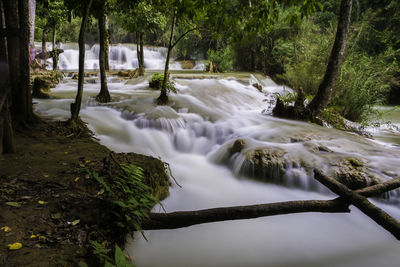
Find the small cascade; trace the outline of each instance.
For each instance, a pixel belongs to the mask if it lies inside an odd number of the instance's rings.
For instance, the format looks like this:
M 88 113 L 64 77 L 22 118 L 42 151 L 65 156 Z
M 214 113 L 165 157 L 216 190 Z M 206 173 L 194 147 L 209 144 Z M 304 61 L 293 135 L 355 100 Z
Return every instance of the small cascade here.
M 274 118 L 265 111 L 276 93 L 283 94 L 289 90 L 260 75 L 252 75 L 246 82 L 239 78 L 222 76 L 218 79 L 175 79 L 178 94 L 170 94 L 171 106 L 157 106 L 153 103 L 159 92 L 146 89 L 148 83 L 126 84 L 117 80 L 109 80 L 109 88 L 116 101 L 105 105 L 95 105 L 91 100 L 99 90 L 99 84 L 85 84 L 84 97 L 81 117 L 95 133 L 100 142 L 116 152 L 134 152 L 159 157 L 170 164 L 173 175 L 184 188 L 171 185 L 171 195 L 163 201 L 163 207 L 167 212 L 307 199 L 328 199 L 336 197 L 328 190 L 313 179 L 313 169 L 317 168 L 344 181 L 349 178 L 346 174 L 351 172 L 355 182 L 368 184 L 387 180 L 400 174 L 400 150 L 389 143 L 376 142 L 364 137 L 307 123 Z M 148 243 L 139 235 L 128 242 L 126 250 L 139 266 L 202 266 L 207 265 L 226 266 L 321 266 L 328 263 L 332 266 L 363 266 L 385 262 L 390 266 L 397 266 L 400 250 L 395 240 L 357 210 L 353 208 L 351 214 L 297 214 L 230 222 L 224 222 L 200 225 L 177 230 L 145 231 Z M 67 78 L 65 82 L 51 92 L 60 99 L 37 100 L 36 108 L 39 113 L 58 119 L 69 117 L 69 105 L 73 100 L 77 82 Z M 395 217 L 400 219 L 400 211 L 398 207 L 399 191 L 394 191 L 386 196 L 389 200 L 375 202 Z M 129 60 L 127 47 L 115 48 L 114 61 Z M 261 92 L 253 86 L 254 81 L 263 86 Z M 91 48 L 95 55 L 98 48 Z

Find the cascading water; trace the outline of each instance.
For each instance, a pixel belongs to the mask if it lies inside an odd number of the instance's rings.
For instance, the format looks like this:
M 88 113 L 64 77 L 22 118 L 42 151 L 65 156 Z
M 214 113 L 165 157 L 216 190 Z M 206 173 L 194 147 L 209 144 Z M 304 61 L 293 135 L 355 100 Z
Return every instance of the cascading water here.
M 110 69 L 118 70 L 123 69 L 129 70 L 138 68 L 138 63 L 136 45 L 132 44 L 118 44 L 109 46 L 109 59 Z M 58 48 L 64 50 L 64 52 L 60 54 L 59 59 L 58 68 L 61 70 L 77 70 L 79 61 L 78 60 L 79 56 L 78 45 L 75 43 L 62 44 L 58 44 Z M 161 70 L 165 67 L 166 55 L 166 48 L 162 47 L 144 47 L 144 60 L 145 68 L 151 70 Z M 99 69 L 99 45 L 97 44 L 90 47 L 86 44 L 85 59 L 85 69 L 91 70 L 95 70 Z M 178 70 L 182 69 L 180 63 L 172 61 L 170 64 L 170 70 Z M 196 71 L 204 69 L 204 64 L 200 63 L 195 66 Z M 48 68 L 52 68 L 52 60 L 51 58 L 46 61 Z M 46 42 L 46 49 L 50 52 L 52 49 L 51 44 Z M 36 43 L 37 52 L 41 50 L 41 43 Z
M 173 211 L 307 199 L 329 199 L 335 196 L 314 183 L 307 166 L 329 171 L 332 162 L 342 158 L 353 157 L 362 160 L 371 172 L 384 178 L 400 174 L 400 149 L 392 144 L 372 141 L 363 137 L 306 123 L 279 119 L 270 116 L 268 106 L 274 99 L 272 92 L 283 93 L 284 89 L 268 79 L 257 79 L 265 87 L 262 93 L 250 85 L 257 78 L 253 76 L 247 83 L 235 78 L 207 79 L 175 79 L 179 93 L 170 95 L 173 105 L 157 107 L 153 103 L 158 93 L 147 89 L 147 80 L 133 85 L 110 79 L 109 90 L 116 101 L 99 107 L 91 97 L 98 93 L 100 84 L 85 84 L 85 101 L 80 114 L 103 144 L 117 152 L 135 152 L 160 157 L 165 161 L 169 162 L 174 175 L 183 188 L 172 185 L 170 197 L 163 201 L 164 208 L 169 212 Z M 353 207 L 351 214 L 298 214 L 238 221 L 205 224 L 174 230 L 145 231 L 148 243 L 138 234 L 128 242 L 126 250 L 138 266 L 345 266 L 398 266 L 400 246 L 393 237 Z M 283 157 L 288 163 L 280 185 L 259 182 L 243 177 L 247 153 L 263 147 L 286 151 Z M 68 109 L 76 91 L 76 81 L 68 79 L 51 92 L 60 99 L 37 100 L 36 110 L 43 115 L 56 119 L 66 119 L 69 115 Z M 400 209 L 396 206 L 378 202 L 379 206 L 400 220 Z M 246 142 L 243 150 L 232 155 L 229 150 L 238 138 Z M 324 147 L 326 151 L 318 151 L 317 147 Z M 157 206 L 156 211 L 163 211 Z

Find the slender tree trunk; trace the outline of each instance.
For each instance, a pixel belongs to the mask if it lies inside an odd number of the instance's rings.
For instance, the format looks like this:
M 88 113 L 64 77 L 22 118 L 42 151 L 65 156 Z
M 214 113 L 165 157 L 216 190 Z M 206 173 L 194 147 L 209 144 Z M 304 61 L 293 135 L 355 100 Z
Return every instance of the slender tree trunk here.
M 140 37 L 140 56 L 139 54 L 140 58 L 140 66 L 141 68 L 145 68 L 144 61 L 144 54 L 143 39 L 143 33 L 139 33 Z
M 9 81 L 10 79 L 9 69 L 6 62 L 0 62 L 0 154 L 5 153 L 14 153 L 15 149 L 13 135 L 13 131 L 9 109 L 10 85 Z M 1 11 L 1 4 L 0 6 L 0 13 Z
M 0 36 L 0 62 L 7 62 L 7 49 L 6 40 L 5 36 Z M 3 0 L 0 0 L 0 30 L 6 29 L 5 28 L 4 12 L 3 5 Z
M 43 58 L 41 59 L 45 60 L 44 55 L 47 51 L 46 44 L 48 29 L 47 30 L 47 25 L 44 27 L 46 27 L 44 30 L 43 28 L 42 35 L 42 52 Z
M 138 67 L 140 68 L 142 67 L 141 63 L 140 50 L 140 36 L 138 31 L 136 31 L 136 37 L 137 49 L 137 53 Z
M 110 42 L 109 25 L 109 19 L 108 14 L 105 14 L 104 20 L 105 24 L 104 37 L 104 43 L 105 61 L 105 70 L 108 71 L 110 70 L 109 63 L 109 46 Z
M 71 103 L 71 123 L 75 125 L 78 121 L 81 105 L 83 92 L 84 72 L 85 47 L 85 31 L 89 15 L 90 10 L 93 0 L 89 0 L 86 4 L 84 13 L 82 19 L 79 36 L 79 61 L 78 84 L 78 89 L 75 101 L 74 103 Z
M 57 68 L 58 62 L 58 58 L 59 54 L 57 53 L 56 52 L 56 23 L 53 23 L 52 26 L 52 34 L 53 34 L 52 38 L 52 42 L 53 58 L 53 70 L 56 70 Z
M 169 66 L 171 51 L 173 47 L 173 40 L 174 32 L 176 21 L 176 11 L 174 11 L 171 26 L 171 31 L 170 35 L 168 48 L 165 66 L 164 71 L 164 77 L 160 95 L 157 100 L 157 104 L 161 105 L 165 105 L 168 101 L 167 88 L 167 84 L 169 81 Z
M 319 86 L 317 94 L 308 106 L 309 109 L 315 114 L 319 113 L 329 104 L 332 94 L 335 83 L 340 70 L 340 66 L 342 62 L 343 58 L 350 21 L 352 6 L 352 0 L 342 0 L 341 2 L 340 13 L 335 40 L 328 63 L 326 71 L 322 82 Z
M 35 24 L 36 5 L 36 0 L 29 0 L 29 20 L 30 34 L 30 38 L 29 43 L 33 45 L 34 44 L 34 40 Z
M 29 37 L 30 33 L 29 20 L 29 5 L 28 0 L 18 0 L 18 9 L 20 29 L 20 62 L 20 84 L 19 89 L 17 93 L 18 95 L 14 98 L 19 100 L 12 103 L 13 108 L 21 118 L 23 123 L 26 124 L 32 122 L 33 118 L 32 99 L 30 87 L 30 73 L 29 60 L 30 56 L 29 51 Z
M 104 15 L 105 2 L 103 2 L 103 5 L 101 9 L 100 13 L 98 17 L 99 35 L 100 43 L 99 62 L 100 68 L 101 88 L 100 93 L 96 96 L 97 101 L 104 103 L 106 103 L 110 101 L 111 100 L 107 84 L 107 79 L 105 67 L 106 58 L 105 47 L 106 39 L 105 41 L 106 36 L 105 29 L 105 13 Z

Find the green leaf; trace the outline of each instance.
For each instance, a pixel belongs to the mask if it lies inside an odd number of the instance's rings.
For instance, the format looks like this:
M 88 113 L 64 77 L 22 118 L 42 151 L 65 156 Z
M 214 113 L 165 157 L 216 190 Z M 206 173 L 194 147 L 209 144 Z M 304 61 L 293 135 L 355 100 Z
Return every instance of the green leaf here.
M 73 226 L 78 225 L 76 224 L 80 223 L 80 222 L 79 218 L 78 220 L 74 220 L 71 224 Z
M 20 207 L 21 205 L 21 203 L 19 202 L 7 202 L 4 204 L 14 207 Z

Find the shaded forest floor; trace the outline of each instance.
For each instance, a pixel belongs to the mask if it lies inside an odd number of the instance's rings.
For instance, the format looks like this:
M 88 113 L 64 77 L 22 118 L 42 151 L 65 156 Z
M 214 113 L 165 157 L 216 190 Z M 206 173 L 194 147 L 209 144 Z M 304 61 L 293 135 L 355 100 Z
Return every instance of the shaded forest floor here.
M 87 135 L 79 136 L 72 135 L 67 132 L 62 124 L 54 122 L 41 122 L 28 131 L 15 133 L 15 139 L 17 154 L 0 155 L 0 229 L 0 266 L 80 266 L 93 265 L 90 256 L 90 241 L 94 240 L 102 244 L 107 248 L 111 248 L 115 243 L 123 245 L 126 234 L 123 229 L 115 229 L 113 225 L 113 216 L 111 207 L 107 211 L 107 204 L 104 200 L 100 185 L 89 175 L 87 170 L 94 170 L 100 172 L 103 167 L 103 160 L 111 152 Z M 157 179 L 162 179 L 164 198 L 168 193 L 168 179 L 162 164 L 159 160 L 141 155 L 131 153 L 124 156 L 129 161 L 145 168 L 145 176 L 151 176 L 155 175 Z M 22 248 L 15 250 L 9 250 L 6 244 L 12 244 L 17 242 L 22 243 Z

